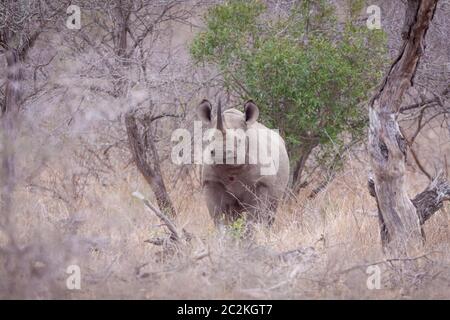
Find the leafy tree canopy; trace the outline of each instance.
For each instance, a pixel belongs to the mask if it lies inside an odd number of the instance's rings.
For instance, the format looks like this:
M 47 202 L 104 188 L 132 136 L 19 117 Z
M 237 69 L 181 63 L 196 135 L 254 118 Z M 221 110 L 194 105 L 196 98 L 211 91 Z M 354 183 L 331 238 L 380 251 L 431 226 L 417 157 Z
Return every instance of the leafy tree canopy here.
M 366 123 L 366 112 L 361 104 L 368 98 L 370 91 L 379 81 L 385 61 L 385 33 L 379 30 L 369 30 L 364 23 L 360 26 L 352 22 L 352 16 L 362 9 L 362 1 L 350 1 L 350 17 L 343 22 L 338 20 L 334 12 L 334 7 L 326 1 L 301 1 L 285 15 L 276 15 L 260 0 L 233 0 L 211 7 L 206 15 L 206 28 L 196 36 L 191 46 L 191 54 L 196 62 L 214 65 L 223 73 L 226 87 L 244 99 L 251 98 L 257 102 L 261 112 L 261 121 L 270 127 L 279 129 L 286 138 L 288 149 L 295 160 L 306 146 L 341 144 L 343 131 L 355 136 L 360 136 Z

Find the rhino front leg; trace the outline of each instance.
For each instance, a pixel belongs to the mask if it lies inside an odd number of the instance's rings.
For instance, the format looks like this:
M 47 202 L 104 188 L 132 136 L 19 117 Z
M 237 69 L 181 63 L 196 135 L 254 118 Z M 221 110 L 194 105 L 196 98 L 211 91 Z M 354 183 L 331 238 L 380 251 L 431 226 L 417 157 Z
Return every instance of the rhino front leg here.
M 229 224 L 238 218 L 241 210 L 237 200 L 233 195 L 229 194 L 222 183 L 208 181 L 204 183 L 204 192 L 207 204 L 208 210 L 216 226 L 220 228 L 224 226 Z

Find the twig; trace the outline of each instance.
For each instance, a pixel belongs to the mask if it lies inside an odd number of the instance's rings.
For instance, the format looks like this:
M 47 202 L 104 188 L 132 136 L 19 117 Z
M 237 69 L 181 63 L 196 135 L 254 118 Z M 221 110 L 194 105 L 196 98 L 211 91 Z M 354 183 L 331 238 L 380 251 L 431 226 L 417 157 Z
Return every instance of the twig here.
M 440 251 L 432 251 L 415 257 L 405 258 L 394 258 L 386 259 L 370 263 L 363 264 L 354 266 L 343 270 L 339 273 L 342 274 L 347 273 L 358 269 L 362 269 L 371 266 L 383 264 L 395 262 L 406 261 L 415 261 L 424 258 L 428 258 L 428 254 L 429 255 L 436 253 L 443 253 Z

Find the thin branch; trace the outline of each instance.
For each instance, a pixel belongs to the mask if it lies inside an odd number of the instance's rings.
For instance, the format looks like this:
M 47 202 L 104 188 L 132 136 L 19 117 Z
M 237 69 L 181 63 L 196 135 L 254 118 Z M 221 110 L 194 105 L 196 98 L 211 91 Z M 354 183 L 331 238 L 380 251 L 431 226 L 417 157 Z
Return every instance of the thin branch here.
M 133 196 L 138 199 L 142 201 L 147 209 L 154 213 L 158 218 L 162 220 L 162 221 L 169 231 L 171 235 L 171 240 L 176 241 L 180 241 L 181 238 L 177 229 L 170 219 L 157 208 L 152 204 L 140 193 L 136 191 L 132 193 Z

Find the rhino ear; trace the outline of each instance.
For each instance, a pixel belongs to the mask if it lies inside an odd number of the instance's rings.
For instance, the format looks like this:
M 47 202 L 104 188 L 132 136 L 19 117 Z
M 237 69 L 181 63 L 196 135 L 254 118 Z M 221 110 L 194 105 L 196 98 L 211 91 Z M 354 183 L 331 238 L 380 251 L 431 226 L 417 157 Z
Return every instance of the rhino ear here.
M 197 108 L 197 113 L 200 119 L 205 122 L 209 123 L 211 122 L 212 114 L 212 106 L 210 102 L 204 98 Z
M 259 114 L 259 110 L 255 103 L 254 104 L 253 100 L 250 100 L 246 102 L 244 106 L 245 114 L 245 120 L 248 125 L 252 124 L 257 121 Z

